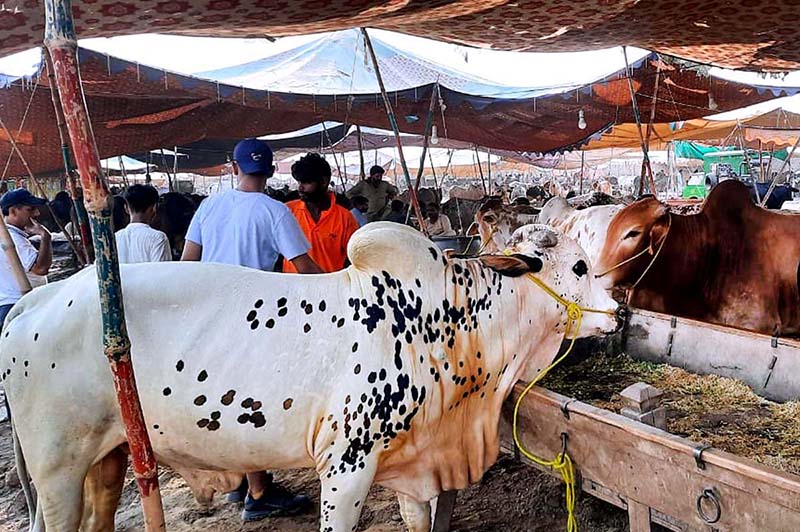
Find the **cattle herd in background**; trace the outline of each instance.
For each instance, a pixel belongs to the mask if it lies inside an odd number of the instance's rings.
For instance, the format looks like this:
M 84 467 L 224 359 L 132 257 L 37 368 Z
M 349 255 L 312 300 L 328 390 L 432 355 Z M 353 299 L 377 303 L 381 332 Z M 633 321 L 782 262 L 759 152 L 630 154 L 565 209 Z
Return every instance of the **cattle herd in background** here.
M 549 197 L 542 187 L 530 187 L 524 200 L 511 203 L 499 196 L 488 197 L 470 190 L 451 191 L 441 209 L 459 233 L 481 238 L 481 253 L 501 253 L 514 230 L 531 223 L 547 224 L 574 239 L 586 252 L 597 274 L 606 270 L 603 281 L 610 291 L 636 307 L 775 335 L 800 335 L 800 220 L 789 214 L 769 212 L 753 204 L 766 193 L 767 185 L 756 190 L 737 181 L 724 181 L 714 189 L 703 204 L 680 202 L 662 203 L 653 198 L 615 198 L 599 192 L 568 198 Z M 206 196 L 171 192 L 160 196 L 158 215 L 152 226 L 167 233 L 175 258 L 179 259 L 191 217 Z M 72 217 L 70 197 L 63 191 L 51 203 L 52 211 L 65 226 Z M 766 206 L 774 210 L 790 199 L 793 189 L 786 185 L 776 186 Z M 117 229 L 128 224 L 121 196 L 114 196 L 113 223 Z M 420 204 L 441 203 L 441 193 L 432 189 L 419 190 Z M 297 192 L 269 188 L 268 193 L 283 203 L 298 198 Z M 41 220 L 53 232 L 58 227 L 45 210 Z M 349 209 L 349 200 L 341 193 L 336 199 Z M 406 204 L 408 192 L 398 198 Z

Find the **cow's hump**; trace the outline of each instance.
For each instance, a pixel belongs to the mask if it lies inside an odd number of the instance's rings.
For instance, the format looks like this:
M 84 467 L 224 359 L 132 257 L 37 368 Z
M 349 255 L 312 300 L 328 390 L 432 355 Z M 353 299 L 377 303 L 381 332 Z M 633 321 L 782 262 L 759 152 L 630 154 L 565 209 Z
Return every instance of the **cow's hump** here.
M 391 222 L 375 222 L 366 225 L 354 234 L 348 243 L 348 256 L 353 267 L 360 271 L 371 272 L 386 271 L 398 277 L 420 276 L 422 272 L 432 272 L 444 268 L 446 260 L 436 244 L 411 227 Z
M 575 210 L 564 197 L 557 196 L 550 199 L 542 208 L 539 215 L 539 218 L 542 223 L 548 223 L 556 220 L 565 221 L 567 216 L 574 212 Z
M 723 216 L 730 214 L 740 217 L 744 211 L 757 208 L 754 204 L 751 198 L 749 188 L 742 182 L 735 180 L 727 180 L 720 183 L 712 189 L 703 205 L 702 213 L 712 218 L 718 215 Z

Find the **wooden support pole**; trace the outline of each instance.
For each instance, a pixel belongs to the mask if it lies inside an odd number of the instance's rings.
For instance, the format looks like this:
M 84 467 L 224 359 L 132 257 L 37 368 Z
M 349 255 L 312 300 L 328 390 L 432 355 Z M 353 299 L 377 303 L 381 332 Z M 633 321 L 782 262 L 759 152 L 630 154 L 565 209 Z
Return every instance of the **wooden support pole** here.
M 335 165 L 337 169 L 337 173 L 339 174 L 340 181 L 342 188 L 342 193 L 346 192 L 346 171 L 344 175 L 338 161 L 335 150 L 333 148 L 333 143 L 326 125 L 324 121 L 322 122 L 323 130 L 324 134 L 327 141 L 330 152 L 333 156 Z M 344 153 L 342 154 L 343 162 L 342 160 L 343 165 L 346 165 L 346 161 L 344 159 Z
M 39 180 L 35 177 L 25 159 L 11 133 L 0 117 L 0 127 L 7 136 L 14 152 L 15 152 L 20 159 L 28 174 L 29 179 L 36 187 L 40 196 L 47 202 L 46 206 L 57 226 L 69 243 L 81 266 L 85 265 L 84 259 L 82 254 L 78 249 L 74 241 L 67 232 L 63 224 L 53 211 L 45 190 Z
M 583 193 L 584 178 L 585 156 L 585 151 L 581 149 L 581 168 L 580 173 L 579 190 L 579 194 L 582 195 Z
M 180 192 L 180 185 L 179 185 L 177 172 L 178 168 L 178 146 L 175 146 L 173 153 L 173 173 L 175 184 L 175 188 L 177 192 Z M 128 186 L 126 181 L 126 187 Z
M 483 170 L 481 165 L 479 153 L 477 146 L 474 146 L 475 155 L 476 159 L 476 163 L 478 168 L 481 181 L 484 192 L 484 194 L 489 195 L 489 190 L 487 186 Z
M 168 188 L 169 192 L 174 192 L 173 180 L 170 172 L 167 165 L 165 155 L 163 148 L 161 148 L 160 151 L 162 167 L 167 176 L 168 182 Z
M 358 145 L 360 164 L 360 180 L 364 180 L 366 178 L 365 167 L 365 159 L 363 149 L 363 142 L 360 125 L 356 125 L 356 129 Z
M 61 144 L 62 159 L 63 159 L 68 191 L 71 197 L 75 218 L 77 223 L 73 223 L 73 233 L 77 229 L 81 239 L 81 245 L 86 263 L 94 263 L 94 251 L 88 217 L 81 195 L 78 191 L 76 177 L 73 171 L 70 149 L 67 137 L 66 127 L 57 86 L 53 72 L 52 61 L 49 50 L 43 46 L 43 51 L 52 101 Z
M 126 327 L 120 273 L 115 240 L 111 224 L 110 196 L 107 182 L 101 172 L 101 164 L 94 138 L 79 75 L 77 56 L 77 41 L 72 18 L 71 0 L 45 0 L 45 43 L 52 57 L 53 69 L 84 192 L 84 201 L 89 213 L 97 259 L 97 272 L 102 318 L 102 337 L 104 350 L 109 362 L 131 454 L 134 474 L 141 496 L 146 532 L 165 531 L 163 509 L 158 482 L 156 458 L 151 446 L 138 395 L 131 357 L 131 347 Z
M 407 188 L 409 189 L 410 200 L 418 220 L 420 231 L 427 236 L 429 236 L 422 211 L 419 203 L 417 195 L 413 188 L 408 167 L 404 155 L 398 124 L 381 75 L 379 64 L 366 28 L 361 27 L 361 31 L 374 68 L 389 122 L 394 134 L 401 164 Z
M 489 192 L 489 195 L 492 195 L 493 191 L 492 175 L 491 170 L 491 149 L 487 147 L 487 176 Z
M 657 97 L 660 85 L 661 71 L 660 59 L 657 67 L 655 84 L 650 116 L 646 131 L 646 138 L 645 143 L 648 148 L 648 156 L 647 160 L 649 165 L 649 146 L 655 118 L 657 105 Z M 654 196 L 657 196 L 657 191 L 651 167 L 648 173 L 651 191 Z M 645 175 L 644 159 L 640 178 L 640 182 L 643 182 Z
M 797 148 L 800 143 L 800 134 L 795 141 L 787 157 L 783 162 L 779 170 L 776 174 L 775 179 L 772 179 L 771 183 L 763 198 L 761 200 L 760 204 L 763 208 L 765 206 L 775 187 L 777 182 L 777 177 L 783 172 L 786 167 L 790 162 Z M 770 164 L 771 166 L 772 157 L 775 155 L 771 155 Z
M 630 532 L 651 532 L 651 523 L 650 508 L 647 506 L 632 499 L 627 500 Z
M 431 532 L 449 532 L 457 495 L 458 491 L 446 491 L 440 494 L 435 500 L 435 504 L 433 510 L 433 520 Z
M 643 155 L 643 164 L 645 164 L 647 172 L 652 183 L 654 183 L 651 166 L 649 158 L 649 146 L 646 144 L 642 130 L 641 116 L 639 112 L 638 104 L 636 96 L 636 92 L 634 88 L 629 64 L 628 60 L 626 47 L 622 46 L 626 69 L 626 74 L 632 105 L 634 117 L 637 126 L 637 130 Z M 640 179 L 639 195 L 643 195 L 643 179 Z
M 425 158 L 427 153 L 431 129 L 433 122 L 433 117 L 436 99 L 436 86 L 434 86 L 431 96 L 428 113 L 426 118 L 426 122 L 423 141 L 423 145 L 416 180 L 414 187 L 414 194 L 418 196 L 421 180 L 424 172 Z M 410 209 L 406 216 L 406 224 L 409 224 L 410 214 Z

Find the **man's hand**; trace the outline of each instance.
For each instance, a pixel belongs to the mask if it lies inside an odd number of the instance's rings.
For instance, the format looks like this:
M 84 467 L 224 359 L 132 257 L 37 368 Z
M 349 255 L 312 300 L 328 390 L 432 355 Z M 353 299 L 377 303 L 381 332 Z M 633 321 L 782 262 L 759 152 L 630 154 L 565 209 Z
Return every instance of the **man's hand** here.
M 39 235 L 43 239 L 51 239 L 52 237 L 51 233 L 42 225 L 35 220 L 31 219 L 31 224 L 25 228 L 26 232 L 32 235 Z
M 307 253 L 294 258 L 290 261 L 300 274 L 320 274 L 325 273 Z
M 30 234 L 39 235 L 41 239 L 36 261 L 31 267 L 30 272 L 42 276 L 47 275 L 52 264 L 52 252 L 51 243 L 52 235 L 47 229 L 32 218 L 31 225 L 24 229 Z

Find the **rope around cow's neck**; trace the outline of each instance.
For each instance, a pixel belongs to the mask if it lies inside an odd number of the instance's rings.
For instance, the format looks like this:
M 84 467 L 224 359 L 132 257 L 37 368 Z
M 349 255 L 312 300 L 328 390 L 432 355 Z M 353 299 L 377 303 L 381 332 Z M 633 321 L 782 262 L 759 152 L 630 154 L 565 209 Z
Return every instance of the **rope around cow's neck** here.
M 614 316 L 616 312 L 583 307 L 562 297 L 543 281 L 529 272 L 528 278 L 559 303 L 566 308 L 567 316 L 567 323 L 564 334 L 564 340 L 569 340 L 569 345 L 566 351 L 552 363 L 540 372 L 525 388 L 516 401 L 513 413 L 512 431 L 515 444 L 523 456 L 540 465 L 558 471 L 561 475 L 566 487 L 565 499 L 568 514 L 567 523 L 567 532 L 577 532 L 577 521 L 575 516 L 576 486 L 576 478 L 573 463 L 566 450 L 566 444 L 561 452 L 553 460 L 547 461 L 534 455 L 524 447 L 518 436 L 518 415 L 520 406 L 524 398 L 537 383 L 546 376 L 548 372 L 560 363 L 571 353 L 578 336 L 582 322 L 584 312 L 608 314 Z M 510 250 L 504 250 L 505 255 L 511 255 Z
M 671 229 L 672 223 L 672 218 L 671 214 L 668 214 L 668 225 L 665 233 L 658 246 L 658 248 L 646 268 L 636 281 L 628 288 L 626 298 L 626 304 L 629 303 L 632 297 L 633 291 L 636 287 L 645 277 L 655 263 L 663 248 Z M 623 261 L 600 273 L 595 275 L 595 278 L 600 278 L 617 269 L 637 259 L 647 253 L 649 249 L 649 245 L 635 255 Z

